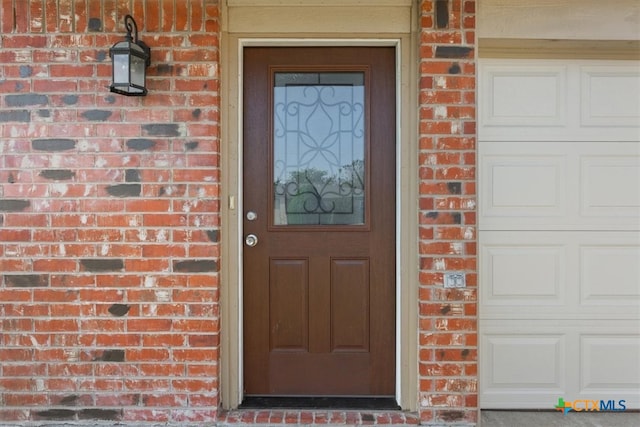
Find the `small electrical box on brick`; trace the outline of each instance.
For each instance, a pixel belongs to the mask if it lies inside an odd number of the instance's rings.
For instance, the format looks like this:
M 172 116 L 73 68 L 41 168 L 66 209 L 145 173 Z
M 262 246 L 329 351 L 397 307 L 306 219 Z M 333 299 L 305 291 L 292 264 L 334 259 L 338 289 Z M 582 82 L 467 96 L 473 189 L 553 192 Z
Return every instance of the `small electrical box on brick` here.
M 444 288 L 462 288 L 466 287 L 465 273 L 461 272 L 448 272 L 444 274 Z

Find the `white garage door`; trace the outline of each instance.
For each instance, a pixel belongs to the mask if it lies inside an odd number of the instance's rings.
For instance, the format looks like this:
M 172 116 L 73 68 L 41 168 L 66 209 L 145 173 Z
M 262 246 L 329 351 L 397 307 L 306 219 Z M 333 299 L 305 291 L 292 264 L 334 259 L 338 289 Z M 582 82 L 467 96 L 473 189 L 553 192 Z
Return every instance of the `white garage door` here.
M 629 61 L 507 60 L 480 60 L 479 85 L 479 156 L 480 344 L 480 403 L 482 408 L 533 408 L 552 409 L 560 396 L 566 401 L 579 399 L 626 400 L 628 408 L 640 406 L 640 63 Z

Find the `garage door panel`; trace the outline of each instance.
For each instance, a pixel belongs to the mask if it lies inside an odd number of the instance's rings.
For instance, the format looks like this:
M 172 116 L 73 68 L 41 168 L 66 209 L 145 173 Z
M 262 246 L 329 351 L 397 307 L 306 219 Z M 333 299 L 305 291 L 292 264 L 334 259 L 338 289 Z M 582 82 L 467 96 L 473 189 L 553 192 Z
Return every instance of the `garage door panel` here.
M 582 215 L 586 217 L 600 217 L 611 218 L 624 217 L 633 218 L 637 221 L 640 215 L 640 157 L 632 152 L 623 155 L 616 156 L 604 155 L 599 156 L 587 155 L 581 157 L 581 173 Z
M 597 66 L 582 66 L 580 70 L 582 86 L 581 91 L 582 106 L 581 113 L 581 125 L 587 127 L 615 127 L 619 126 L 630 127 L 637 127 L 640 114 L 640 81 L 637 67 Z
M 580 280 L 581 304 L 588 306 L 593 305 L 601 306 L 605 305 L 630 307 L 638 313 L 640 307 L 640 235 L 634 245 L 631 241 L 628 245 L 609 243 L 603 243 L 596 245 L 586 244 L 580 247 Z
M 514 241 L 517 239 L 506 239 L 514 242 L 494 243 L 484 242 L 481 253 L 483 277 L 482 302 L 488 308 L 494 305 L 511 307 L 521 305 L 545 305 L 566 305 L 565 287 L 567 279 L 564 270 L 566 264 L 567 248 L 562 244 L 556 244 L 541 241 L 536 245 L 532 245 L 532 241 Z
M 605 334 L 584 334 L 580 336 L 581 371 L 580 386 L 581 384 L 580 394 L 595 393 L 606 396 L 621 390 L 627 390 L 637 397 L 640 380 L 640 337 L 637 333 L 627 335 L 621 334 L 617 335 Z M 627 393 L 627 398 L 631 397 Z
M 566 336 L 559 334 L 505 334 L 483 335 L 483 347 L 491 364 L 485 371 L 484 385 L 485 391 L 528 388 L 550 392 L 561 392 L 564 388 L 564 379 L 561 373 L 565 358 Z
M 494 156 L 486 154 L 481 159 L 482 182 L 484 186 L 482 201 L 482 215 L 489 217 L 516 217 L 558 218 L 566 216 L 566 191 L 567 185 L 564 173 L 566 166 L 565 155 L 545 155 L 533 154 L 513 156 L 506 155 Z
M 484 86 L 488 94 L 484 110 L 483 123 L 487 126 L 566 126 L 566 67 L 560 66 L 520 66 L 516 65 L 508 67 L 495 67 L 487 66 L 484 70 Z
M 566 369 L 569 355 L 575 353 L 575 331 L 571 330 L 572 321 L 562 325 L 557 322 L 534 322 L 522 320 L 510 321 L 508 325 L 504 321 L 494 320 L 480 320 L 481 333 L 479 345 L 481 353 L 479 386 L 480 392 L 480 406 L 485 409 L 516 408 L 551 408 L 558 397 L 566 395 L 569 387 L 578 372 Z

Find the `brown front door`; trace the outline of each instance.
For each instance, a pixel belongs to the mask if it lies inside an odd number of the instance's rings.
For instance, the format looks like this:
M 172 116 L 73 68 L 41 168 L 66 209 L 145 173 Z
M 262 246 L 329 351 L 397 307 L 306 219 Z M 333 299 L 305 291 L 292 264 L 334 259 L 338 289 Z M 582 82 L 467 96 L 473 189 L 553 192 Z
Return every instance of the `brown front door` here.
M 243 196 L 244 236 L 243 265 L 244 393 L 248 396 L 394 396 L 395 386 L 395 49 L 390 47 L 250 47 L 244 50 Z

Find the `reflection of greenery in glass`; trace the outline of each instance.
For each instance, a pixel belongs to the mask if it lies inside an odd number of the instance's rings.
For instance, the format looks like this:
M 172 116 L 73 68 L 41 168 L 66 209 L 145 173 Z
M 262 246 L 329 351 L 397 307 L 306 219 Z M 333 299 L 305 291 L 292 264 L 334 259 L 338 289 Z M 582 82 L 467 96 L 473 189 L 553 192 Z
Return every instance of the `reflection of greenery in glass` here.
M 364 194 L 364 160 L 354 160 L 352 164 L 344 166 L 331 176 L 328 171 L 311 168 L 291 172 L 288 181 L 284 183 L 276 182 L 276 194 L 282 194 L 285 198 L 287 224 L 360 224 L 364 222 L 363 198 Z

